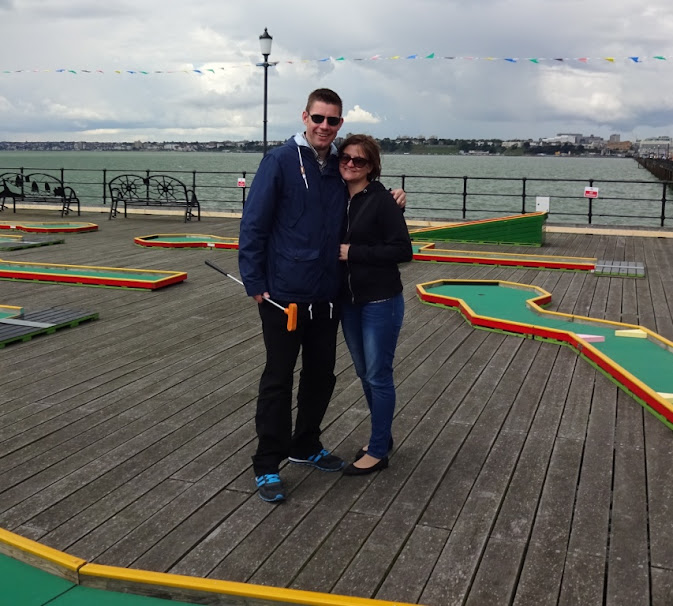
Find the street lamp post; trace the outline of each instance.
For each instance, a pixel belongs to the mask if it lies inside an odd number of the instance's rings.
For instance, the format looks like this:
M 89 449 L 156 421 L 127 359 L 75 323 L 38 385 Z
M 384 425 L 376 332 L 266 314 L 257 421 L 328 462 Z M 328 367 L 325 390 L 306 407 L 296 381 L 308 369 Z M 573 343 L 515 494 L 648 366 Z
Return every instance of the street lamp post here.
M 272 41 L 273 39 L 265 27 L 264 33 L 259 37 L 261 53 L 263 56 L 264 62 L 258 65 L 264 67 L 264 90 L 263 123 L 263 155 L 266 155 L 267 149 L 267 110 L 268 88 L 268 68 L 276 63 L 269 63 L 268 58 L 271 53 Z

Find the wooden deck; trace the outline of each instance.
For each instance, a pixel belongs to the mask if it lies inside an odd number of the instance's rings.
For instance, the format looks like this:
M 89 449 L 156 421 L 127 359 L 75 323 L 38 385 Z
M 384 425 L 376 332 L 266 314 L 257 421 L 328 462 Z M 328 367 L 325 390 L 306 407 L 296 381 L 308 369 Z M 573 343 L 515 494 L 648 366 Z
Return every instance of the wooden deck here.
M 55 306 L 98 312 L 101 319 L 0 349 L 0 527 L 97 563 L 437 606 L 453 605 L 670 605 L 673 601 L 673 433 L 567 347 L 470 328 L 458 313 L 419 303 L 413 285 L 440 278 L 502 279 L 541 286 L 553 294 L 552 310 L 644 325 L 673 340 L 673 239 L 549 232 L 546 246 L 535 253 L 645 262 L 646 279 L 597 277 L 591 274 L 411 262 L 403 268 L 407 308 L 396 360 L 398 406 L 394 426 L 395 448 L 388 471 L 358 479 L 289 465 L 280 470 L 290 492 L 287 503 L 275 506 L 262 502 L 255 493 L 250 457 L 255 446 L 254 409 L 264 352 L 256 307 L 239 286 L 203 264 L 208 258 L 237 275 L 236 251 L 144 248 L 133 244 L 134 236 L 184 232 L 237 236 L 238 220 L 210 218 L 186 226 L 176 217 L 136 216 L 114 220 L 85 212 L 80 219 L 100 224 L 100 232 L 65 235 L 66 244 L 2 253 L 2 259 L 57 263 L 188 271 L 188 281 L 153 292 L 0 281 L 0 304 L 23 306 L 27 312 Z M 324 423 L 324 444 L 347 459 L 367 441 L 369 418 L 343 339 L 339 341 L 336 389 Z M 522 252 L 519 247 L 456 246 L 465 249 Z M 45 221 L 45 215 L 23 211 L 20 220 Z

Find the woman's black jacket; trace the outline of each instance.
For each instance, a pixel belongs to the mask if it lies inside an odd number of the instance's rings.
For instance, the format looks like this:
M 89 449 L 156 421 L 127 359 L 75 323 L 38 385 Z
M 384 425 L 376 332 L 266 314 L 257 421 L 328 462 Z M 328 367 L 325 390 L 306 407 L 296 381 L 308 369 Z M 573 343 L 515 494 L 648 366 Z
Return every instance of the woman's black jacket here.
M 342 292 L 345 299 L 353 303 L 363 303 L 390 298 L 403 291 L 398 264 L 412 260 L 412 246 L 403 213 L 388 190 L 378 181 L 372 181 L 365 189 L 354 196 L 348 203 L 347 220 L 347 228 L 344 243 L 350 243 Z

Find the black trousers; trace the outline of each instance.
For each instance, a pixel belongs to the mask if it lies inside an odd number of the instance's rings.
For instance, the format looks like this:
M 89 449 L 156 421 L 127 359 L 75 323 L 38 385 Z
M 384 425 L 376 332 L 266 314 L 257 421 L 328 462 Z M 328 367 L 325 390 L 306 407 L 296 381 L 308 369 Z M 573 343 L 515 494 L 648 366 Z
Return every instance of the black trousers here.
M 287 331 L 287 316 L 279 309 L 267 302 L 263 302 L 259 307 L 266 350 L 266 365 L 260 381 L 256 417 L 256 427 L 258 438 L 257 453 L 252 457 L 255 476 L 278 472 L 280 463 L 289 456 L 304 458 L 317 453 L 323 448 L 320 440 L 321 424 L 336 382 L 334 371 L 336 352 L 336 340 L 340 311 L 336 303 L 331 309 L 329 303 L 314 303 L 309 311 L 309 304 L 298 304 L 297 331 Z M 300 374 L 297 401 L 297 413 L 294 434 L 292 430 L 292 402 L 293 374 L 300 350 L 302 354 L 302 368 Z M 288 303 L 279 301 L 286 308 Z

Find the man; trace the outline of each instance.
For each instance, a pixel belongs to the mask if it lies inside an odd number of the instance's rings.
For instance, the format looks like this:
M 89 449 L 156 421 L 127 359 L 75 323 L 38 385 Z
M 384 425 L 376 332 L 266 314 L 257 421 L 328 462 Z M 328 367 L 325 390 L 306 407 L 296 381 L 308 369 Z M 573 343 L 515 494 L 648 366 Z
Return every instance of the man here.
M 339 171 L 334 141 L 343 122 L 341 98 L 331 89 L 317 89 L 310 94 L 302 118 L 305 129 L 265 156 L 260 164 L 244 207 L 239 240 L 239 267 L 246 291 L 258 304 L 267 356 L 265 368 L 260 381 L 256 417 L 258 448 L 252 459 L 259 496 L 267 502 L 285 501 L 286 493 L 279 475 L 279 465 L 286 457 L 292 463 L 309 465 L 323 471 L 334 472 L 342 469 L 344 461 L 324 448 L 320 440 L 320 426 L 336 382 L 334 373 L 337 334 L 340 312 L 337 301 L 340 287 L 339 251 L 344 224 L 347 196 Z M 298 387 L 296 424 L 292 433 L 292 403 L 293 371 L 301 348 L 302 368 Z M 297 304 L 297 330 L 288 332 L 285 315 L 264 298 L 270 298 L 285 308 L 292 302 Z

